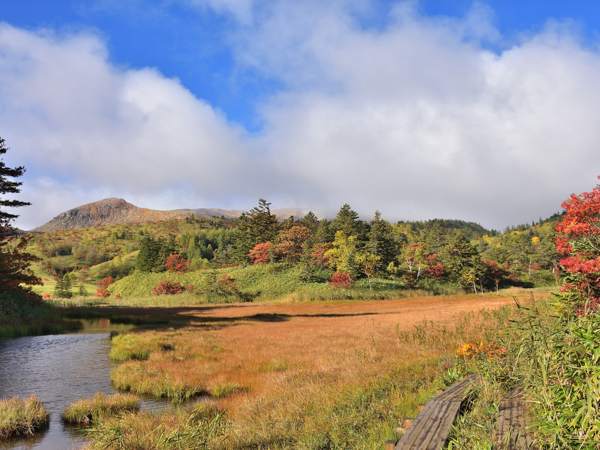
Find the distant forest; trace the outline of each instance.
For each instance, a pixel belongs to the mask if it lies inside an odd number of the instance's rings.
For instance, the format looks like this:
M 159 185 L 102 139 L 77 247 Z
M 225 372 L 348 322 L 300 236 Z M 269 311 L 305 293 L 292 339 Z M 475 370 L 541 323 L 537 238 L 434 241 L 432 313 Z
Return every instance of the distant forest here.
M 305 283 L 326 282 L 334 286 L 348 287 L 358 280 L 366 280 L 369 290 L 375 280 L 388 280 L 385 285 L 408 289 L 430 289 L 442 285 L 456 286 L 472 292 L 488 291 L 511 285 L 522 286 L 553 285 L 558 282 L 560 257 L 555 248 L 555 226 L 561 217 L 561 213 L 535 223 L 507 228 L 504 232 L 488 230 L 478 224 L 457 220 L 438 219 L 389 223 L 377 211 L 371 221 L 360 220 L 358 214 L 347 204 L 342 206 L 334 220 L 319 219 L 311 212 L 299 220 L 292 218 L 280 221 L 271 213 L 270 203 L 261 199 L 256 207 L 236 219 L 191 217 L 183 220 L 104 226 L 46 233 L 32 236 L 29 249 L 42 258 L 40 268 L 48 276 L 61 279 L 67 275 L 75 282 L 97 283 L 108 277 L 117 280 L 133 274 L 158 273 L 174 269 L 175 265 L 188 271 L 237 266 L 254 266 L 262 264 L 282 264 L 295 269 Z

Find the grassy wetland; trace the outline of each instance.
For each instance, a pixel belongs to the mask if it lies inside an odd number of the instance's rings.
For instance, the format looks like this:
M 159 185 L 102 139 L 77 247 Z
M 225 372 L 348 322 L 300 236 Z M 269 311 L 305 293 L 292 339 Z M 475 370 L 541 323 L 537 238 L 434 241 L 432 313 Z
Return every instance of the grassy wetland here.
M 120 364 L 112 373 L 113 384 L 125 390 L 180 400 L 201 395 L 207 398 L 195 409 L 184 404 L 164 413 L 132 412 L 99 422 L 92 427 L 90 448 L 187 448 L 191 434 L 203 433 L 206 445 L 191 448 L 281 449 L 290 448 L 314 449 L 335 448 L 380 449 L 386 439 L 398 438 L 396 430 L 403 418 L 416 416 L 417 405 L 473 370 L 475 360 L 460 358 L 455 351 L 466 342 L 494 342 L 520 311 L 514 307 L 513 296 L 481 295 L 446 296 L 378 301 L 339 301 L 204 305 L 182 307 L 105 307 L 101 309 L 150 319 L 155 315 L 169 320 L 167 324 L 143 326 L 112 338 L 111 358 Z M 454 438 L 471 433 L 468 421 Z

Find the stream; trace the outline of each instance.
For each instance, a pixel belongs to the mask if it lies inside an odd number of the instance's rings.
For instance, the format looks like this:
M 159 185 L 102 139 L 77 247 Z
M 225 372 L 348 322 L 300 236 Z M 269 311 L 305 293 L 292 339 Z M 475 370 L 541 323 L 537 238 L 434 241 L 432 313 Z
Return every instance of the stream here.
M 132 329 L 131 325 L 111 324 L 108 319 L 83 320 L 84 328 L 74 333 L 28 337 L 0 341 L 0 398 L 7 398 L 17 396 L 24 398 L 34 394 L 41 400 L 50 414 L 50 426 L 45 430 L 39 431 L 32 437 L 23 437 L 0 441 L 0 449 L 35 449 L 54 450 L 77 449 L 83 445 L 85 438 L 78 427 L 64 425 L 61 419 L 61 413 L 69 404 L 81 398 L 89 398 L 100 392 L 111 394 L 119 391 L 111 385 L 110 372 L 117 365 L 109 360 L 110 340 L 110 332 Z M 166 400 L 146 398 L 140 400 L 141 410 L 149 411 L 167 408 L 171 403 Z

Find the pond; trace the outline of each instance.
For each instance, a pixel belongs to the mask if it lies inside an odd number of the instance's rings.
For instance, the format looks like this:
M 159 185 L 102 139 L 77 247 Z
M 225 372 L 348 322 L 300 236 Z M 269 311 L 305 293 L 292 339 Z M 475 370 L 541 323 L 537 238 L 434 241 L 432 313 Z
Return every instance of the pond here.
M 17 438 L 6 441 L 0 441 L 0 449 L 29 449 L 62 450 L 81 447 L 85 440 L 80 428 L 64 425 L 61 419 L 61 413 L 69 404 L 80 398 L 88 398 L 99 392 L 108 394 L 118 392 L 111 384 L 109 371 L 117 365 L 109 360 L 110 332 L 132 329 L 131 325 L 111 324 L 109 319 L 85 320 L 83 329 L 74 333 L 28 337 L 0 341 L 0 398 L 7 398 L 15 396 L 22 398 L 35 394 L 43 403 L 50 414 L 50 425 L 48 429 L 37 433 L 33 438 Z M 171 404 L 166 400 L 147 398 L 141 400 L 141 409 L 146 411 L 166 408 Z

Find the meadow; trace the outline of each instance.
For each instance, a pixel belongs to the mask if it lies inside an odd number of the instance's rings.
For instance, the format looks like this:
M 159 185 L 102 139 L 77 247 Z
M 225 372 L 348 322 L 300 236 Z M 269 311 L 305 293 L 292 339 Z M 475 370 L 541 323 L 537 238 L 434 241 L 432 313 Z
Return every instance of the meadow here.
M 132 332 L 112 337 L 111 358 L 120 364 L 112 373 L 113 384 L 132 393 L 171 397 L 175 402 L 202 395 L 210 399 L 200 410 L 189 407 L 157 416 L 134 412 L 104 421 L 92 428 L 90 448 L 184 448 L 163 439 L 171 433 L 187 435 L 192 432 L 185 424 L 196 423 L 205 432 L 208 448 L 316 449 L 331 448 L 381 449 L 386 439 L 398 439 L 396 429 L 405 417 L 415 417 L 418 404 L 423 403 L 439 388 L 444 388 L 470 372 L 466 362 L 457 357 L 456 351 L 463 343 L 494 340 L 517 314 L 514 297 L 487 294 L 371 301 L 340 301 L 197 305 L 173 307 L 102 307 L 109 314 L 120 313 L 147 319 L 161 317 L 168 322 L 161 325 L 143 326 Z M 121 443 L 105 447 L 112 436 L 127 436 Z M 149 431 L 158 429 L 152 441 L 148 441 Z M 462 427 L 470 433 L 468 422 Z

